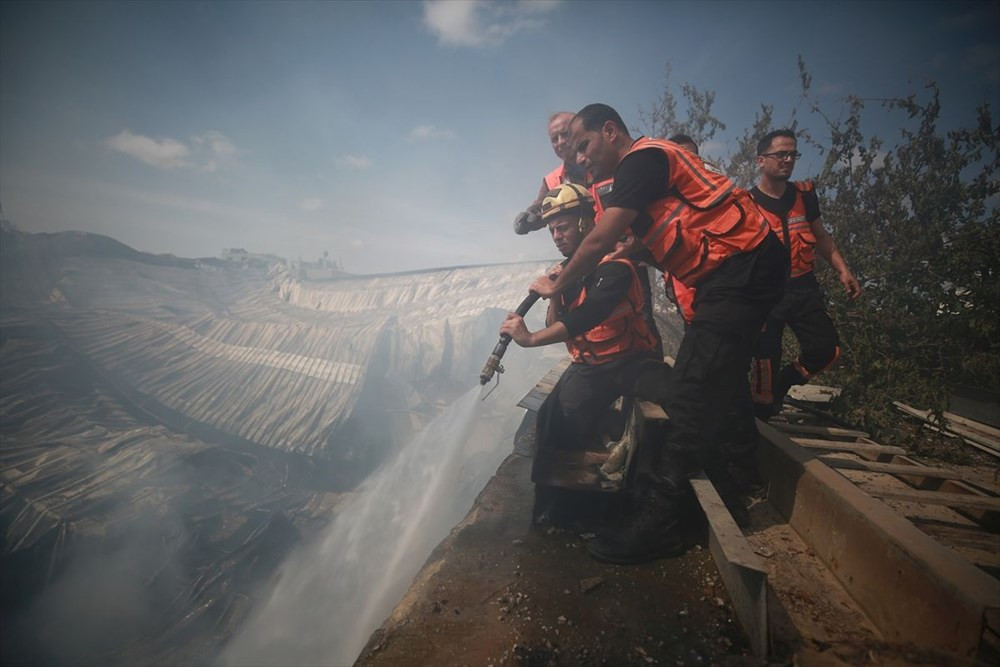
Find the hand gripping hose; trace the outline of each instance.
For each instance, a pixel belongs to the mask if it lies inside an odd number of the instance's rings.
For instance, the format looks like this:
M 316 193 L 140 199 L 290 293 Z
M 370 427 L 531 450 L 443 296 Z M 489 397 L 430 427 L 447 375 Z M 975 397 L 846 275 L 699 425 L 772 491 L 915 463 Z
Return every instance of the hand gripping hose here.
M 504 369 L 500 362 L 508 346 L 512 339 L 509 334 L 504 333 L 500 335 L 498 343 L 494 348 L 483 369 L 480 376 L 480 381 L 481 385 L 486 385 L 493 377 L 495 373 L 503 373 Z M 524 317 L 528 311 L 541 296 L 535 291 L 530 291 L 528 295 L 521 303 L 515 311 L 517 315 Z

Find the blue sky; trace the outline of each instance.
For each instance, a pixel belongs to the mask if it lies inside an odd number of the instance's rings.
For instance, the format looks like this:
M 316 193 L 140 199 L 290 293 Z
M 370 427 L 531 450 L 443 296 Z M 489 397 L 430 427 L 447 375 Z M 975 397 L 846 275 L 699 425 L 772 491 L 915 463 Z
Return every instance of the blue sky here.
M 545 232 L 514 236 L 511 219 L 535 196 L 542 175 L 558 164 L 545 135 L 548 114 L 598 101 L 615 106 L 630 126 L 661 95 L 665 64 L 672 63 L 672 81 L 716 91 L 716 114 L 728 125 L 714 151 L 724 155 L 763 103 L 774 104 L 776 121 L 784 122 L 798 101 L 797 55 L 805 57 L 818 98 L 835 114 L 843 94 L 886 97 L 919 91 L 931 79 L 941 86 L 946 123 L 972 123 L 976 106 L 987 101 L 1000 114 L 1000 14 L 995 3 L 715 2 L 184 2 L 37 2 L 0 4 L 0 202 L 5 216 L 27 232 L 81 230 L 109 235 L 142 250 L 190 257 L 216 255 L 227 246 L 313 260 L 327 251 L 353 273 L 369 273 L 558 257 Z M 819 169 L 818 157 L 806 155 L 795 174 L 804 178 Z M 899 134 L 891 124 L 872 128 L 889 140 Z M 800 124 L 819 130 L 819 119 L 800 116 Z

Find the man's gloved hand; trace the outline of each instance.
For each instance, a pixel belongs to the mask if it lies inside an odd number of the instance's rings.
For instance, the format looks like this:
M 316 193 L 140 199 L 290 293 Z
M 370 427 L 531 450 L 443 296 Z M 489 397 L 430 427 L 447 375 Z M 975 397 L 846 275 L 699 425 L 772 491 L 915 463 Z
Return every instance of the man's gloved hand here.
M 514 229 L 516 234 L 523 235 L 542 228 L 545 224 L 540 215 L 540 208 L 536 206 L 532 206 L 517 215 L 514 222 Z

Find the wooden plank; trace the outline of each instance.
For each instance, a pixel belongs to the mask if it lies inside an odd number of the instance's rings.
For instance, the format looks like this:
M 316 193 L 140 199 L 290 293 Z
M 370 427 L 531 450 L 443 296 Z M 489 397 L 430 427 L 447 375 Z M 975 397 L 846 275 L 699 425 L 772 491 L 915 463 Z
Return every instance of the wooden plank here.
M 647 401 L 639 401 L 639 406 L 643 419 L 650 420 L 656 421 L 669 419 L 667 415 L 660 405 Z
M 767 424 L 757 424 L 762 436 L 759 457 L 769 486 L 768 501 L 785 518 L 861 606 L 887 641 L 899 641 L 974 658 L 984 646 L 984 633 L 997 627 L 991 620 L 1000 606 L 1000 583 L 930 537 L 881 502 L 864 493 L 843 476 L 817 460 L 815 456 Z
M 795 385 L 790 388 L 788 392 L 788 396 L 793 399 L 815 403 L 829 403 L 842 392 L 842 388 L 819 385 L 807 384 L 805 385 Z
M 820 456 L 819 459 L 829 466 L 838 469 L 843 469 L 884 473 L 909 477 L 931 477 L 939 479 L 961 479 L 961 475 L 957 472 L 945 469 L 914 465 L 882 463 L 855 459 L 845 459 L 829 456 Z
M 802 424 L 780 423 L 776 423 L 772 425 L 778 430 L 787 433 L 797 433 L 819 435 L 824 435 L 832 437 L 863 438 L 867 438 L 871 435 L 864 431 L 832 427 L 818 426 Z
M 1000 498 L 988 496 L 959 493 L 946 493 L 937 491 L 874 489 L 862 488 L 865 492 L 874 497 L 881 499 L 891 499 L 918 503 L 922 504 L 966 508 L 991 511 L 1000 511 Z
M 954 423 L 966 427 L 975 432 L 979 432 L 982 435 L 993 440 L 1000 441 L 1000 430 L 989 425 L 947 411 L 943 413 L 945 418 Z
M 962 422 L 971 422 L 956 415 L 951 416 L 961 421 L 951 420 L 947 427 L 942 426 L 938 421 L 932 418 L 931 412 L 914 408 L 898 401 L 893 401 L 894 406 L 901 411 L 919 419 L 930 425 L 932 429 L 951 433 L 963 437 L 967 443 L 981 450 L 996 456 L 1000 456 L 1000 439 L 992 437 L 987 431 L 973 429 L 962 425 Z M 985 425 L 978 425 L 984 428 L 995 430 Z M 946 418 L 952 413 L 945 413 Z
M 564 371 L 568 367 L 572 360 L 568 355 L 561 360 L 547 372 L 545 376 L 518 402 L 517 406 L 528 410 L 537 412 L 544 400 L 552 390 Z
M 907 451 L 899 447 L 865 443 L 855 443 L 816 439 L 791 437 L 792 441 L 805 448 L 832 451 L 842 451 L 871 456 L 886 455 L 906 455 Z
M 921 517 L 913 517 L 909 519 L 922 530 L 944 542 L 967 549 L 983 551 L 1000 557 L 1000 539 L 995 533 L 983 531 L 978 525 L 964 525 L 946 522 L 940 520 Z
M 738 618 L 749 638 L 753 652 L 759 658 L 766 659 L 768 650 L 767 597 L 767 570 L 733 519 L 711 482 L 703 473 L 690 481 L 696 496 L 708 520 L 709 530 L 709 547 L 731 599 Z

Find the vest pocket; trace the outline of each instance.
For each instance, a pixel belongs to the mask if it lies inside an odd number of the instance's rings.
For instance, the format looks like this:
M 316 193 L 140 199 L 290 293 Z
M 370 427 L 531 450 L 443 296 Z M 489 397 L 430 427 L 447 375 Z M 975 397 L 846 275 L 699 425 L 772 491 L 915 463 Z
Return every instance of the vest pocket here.
M 734 202 L 734 205 L 722 208 L 704 228 L 704 234 L 719 237 L 728 235 L 740 226 L 746 218 L 742 208 L 738 203 Z

